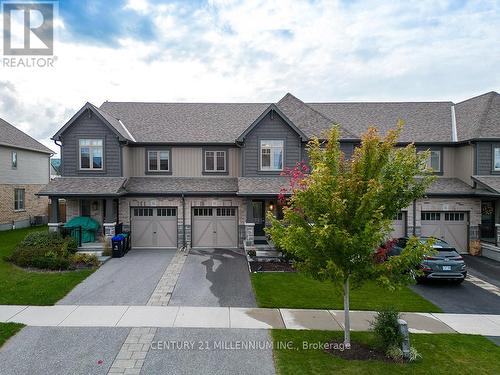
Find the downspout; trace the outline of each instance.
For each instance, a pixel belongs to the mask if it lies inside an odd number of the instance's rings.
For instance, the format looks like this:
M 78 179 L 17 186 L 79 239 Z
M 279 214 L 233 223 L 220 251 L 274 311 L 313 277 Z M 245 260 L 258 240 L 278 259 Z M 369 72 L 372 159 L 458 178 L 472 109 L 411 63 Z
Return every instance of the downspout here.
M 413 236 L 416 236 L 416 200 L 413 200 Z
M 185 222 L 186 224 L 185 217 L 185 196 L 183 191 L 182 193 L 182 197 L 183 215 L 183 247 L 186 248 L 186 227 Z

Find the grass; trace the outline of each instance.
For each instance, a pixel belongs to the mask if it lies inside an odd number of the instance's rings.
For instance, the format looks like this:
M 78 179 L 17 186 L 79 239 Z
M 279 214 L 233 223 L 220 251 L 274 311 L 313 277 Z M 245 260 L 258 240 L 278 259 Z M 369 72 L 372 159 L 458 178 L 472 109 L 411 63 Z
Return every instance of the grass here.
M 65 272 L 32 272 L 21 269 L 4 260 L 4 257 L 9 256 L 20 241 L 30 232 L 35 231 L 47 230 L 47 227 L 33 227 L 9 231 L 4 231 L 0 232 L 0 305 L 14 304 L 25 305 L 52 305 L 64 296 L 78 284 L 91 274 L 93 270 L 89 269 Z
M 343 310 L 343 300 L 342 293 L 329 282 L 316 281 L 298 273 L 252 273 L 251 278 L 259 307 L 272 308 L 276 307 L 289 308 L 334 309 Z M 376 311 L 391 307 L 397 311 L 410 312 L 441 312 L 442 310 L 433 304 L 406 287 L 393 292 L 388 291 L 373 283 L 368 283 L 360 288 L 351 290 L 350 301 L 350 309 L 355 310 L 367 310 Z
M 302 350 L 303 342 L 312 343 L 343 342 L 342 332 L 279 330 L 273 330 L 272 335 L 275 346 L 274 355 L 277 372 L 282 375 L 289 374 L 411 374 L 437 374 L 500 374 L 500 348 L 486 338 L 480 336 L 453 334 L 417 334 L 411 335 L 411 343 L 423 357 L 417 361 L 409 364 L 391 363 L 379 361 L 358 361 L 341 359 L 320 349 L 314 350 Z M 372 333 L 366 332 L 352 332 L 352 342 L 359 342 L 374 346 Z M 282 343 L 291 343 L 292 349 L 276 349 L 277 342 Z
M 0 323 L 0 347 L 11 337 L 24 327 L 24 325 L 23 324 L 15 323 Z

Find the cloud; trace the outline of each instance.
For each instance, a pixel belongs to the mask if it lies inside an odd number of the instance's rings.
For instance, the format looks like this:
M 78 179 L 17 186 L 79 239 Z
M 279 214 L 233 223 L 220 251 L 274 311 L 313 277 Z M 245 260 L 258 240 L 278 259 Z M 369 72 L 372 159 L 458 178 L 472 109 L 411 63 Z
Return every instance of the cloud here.
M 367 1 L 239 1 L 225 0 L 164 2 L 140 0 L 116 1 L 61 2 L 61 18 L 57 23 L 60 36 L 55 44 L 56 66 L 52 69 L 0 69 L 0 116 L 43 140 L 54 134 L 87 100 L 99 106 L 103 100 L 172 101 L 277 101 L 288 91 L 307 101 L 378 100 L 461 100 L 499 87 L 498 63 L 500 56 L 497 39 L 500 29 L 499 3 L 484 1 L 466 2 L 444 1 L 377 2 Z

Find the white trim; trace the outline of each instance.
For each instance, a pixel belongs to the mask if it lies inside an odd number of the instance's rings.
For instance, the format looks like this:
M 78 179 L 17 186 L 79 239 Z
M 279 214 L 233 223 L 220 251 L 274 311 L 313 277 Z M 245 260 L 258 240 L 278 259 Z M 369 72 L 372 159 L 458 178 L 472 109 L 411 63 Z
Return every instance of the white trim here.
M 133 136 L 129 131 L 122 121 L 119 118 L 118 120 L 119 122 L 122 126 L 126 132 L 129 137 L 130 137 L 132 141 L 136 142 L 135 138 Z
M 282 171 L 284 167 L 284 156 L 285 144 L 284 140 L 280 139 L 261 139 L 259 143 L 259 163 L 260 171 Z M 274 168 L 273 165 L 274 165 L 273 160 L 273 148 L 278 148 L 276 147 L 267 147 L 265 148 L 270 150 L 270 166 L 268 167 L 263 167 L 262 162 L 262 151 L 263 149 L 262 144 L 265 142 L 281 142 L 281 168 Z
M 500 150 L 500 147 L 497 147 L 493 146 L 493 170 L 496 171 L 500 171 L 500 168 L 497 168 L 496 165 L 496 151 L 497 149 Z
M 456 120 L 455 107 L 453 104 L 451 107 L 451 111 L 452 129 L 452 140 L 453 142 L 457 142 L 458 139 L 457 132 Z
M 79 138 L 78 141 L 79 166 L 79 170 L 84 171 L 103 171 L 104 169 L 104 139 L 100 138 Z M 97 148 L 100 147 L 101 149 L 101 167 L 99 168 L 94 168 L 93 165 L 93 160 L 92 149 Z M 87 168 L 83 168 L 81 162 L 81 151 L 82 147 L 86 147 L 89 148 L 89 167 Z M 93 146 L 92 145 L 86 146 L 82 146 L 81 143 L 82 140 L 91 141 L 101 141 L 101 146 Z

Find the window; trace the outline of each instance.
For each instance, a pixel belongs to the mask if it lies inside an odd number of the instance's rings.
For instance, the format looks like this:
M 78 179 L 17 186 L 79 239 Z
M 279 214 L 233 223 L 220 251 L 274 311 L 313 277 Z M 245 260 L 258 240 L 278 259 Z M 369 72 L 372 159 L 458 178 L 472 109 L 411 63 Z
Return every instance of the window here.
M 153 216 L 153 209 L 151 208 L 134 208 L 134 216 Z
M 15 189 L 14 192 L 14 209 L 17 210 L 24 210 L 25 208 L 25 190 L 23 189 Z
M 494 171 L 500 171 L 500 147 L 495 147 L 494 150 Z
M 12 151 L 11 154 L 11 168 L 13 169 L 17 169 L 17 163 L 18 165 L 17 158 L 17 153 L 16 151 Z
M 261 170 L 278 171 L 283 169 L 283 150 L 284 142 L 281 140 L 262 140 L 260 143 L 260 164 Z
M 148 151 L 148 172 L 168 172 L 170 169 L 169 157 L 170 153 L 167 149 L 162 151 Z
M 464 221 L 465 217 L 465 213 L 458 213 L 454 212 L 456 213 L 445 213 L 445 221 Z
M 394 220 L 401 221 L 403 220 L 403 212 L 399 212 L 394 218 Z
M 103 170 L 103 139 L 82 139 L 79 141 L 80 159 L 80 169 L 89 170 Z
M 441 220 L 441 214 L 438 212 L 421 212 L 421 220 L 424 221 L 437 221 Z
M 226 172 L 226 151 L 205 151 L 205 161 L 204 163 L 206 172 Z
M 434 150 L 430 149 L 429 151 L 430 153 L 429 157 L 427 160 L 425 165 L 427 168 L 432 170 L 432 172 L 441 172 L 441 150 L 438 150 L 434 149 Z
M 193 211 L 194 216 L 213 216 L 213 209 L 211 208 L 194 208 L 194 213 Z
M 176 215 L 176 208 L 158 208 L 157 211 L 157 216 L 162 216 L 175 217 Z
M 216 212 L 217 216 L 236 216 L 236 209 L 234 208 L 217 208 L 217 210 Z
M 80 215 L 86 217 L 90 217 L 91 215 L 91 201 L 89 200 L 82 200 L 81 202 L 81 206 Z

